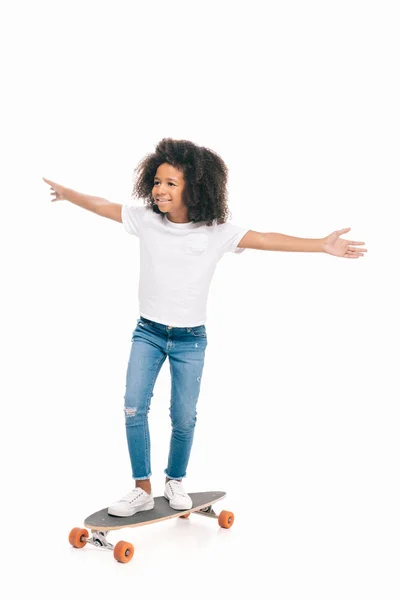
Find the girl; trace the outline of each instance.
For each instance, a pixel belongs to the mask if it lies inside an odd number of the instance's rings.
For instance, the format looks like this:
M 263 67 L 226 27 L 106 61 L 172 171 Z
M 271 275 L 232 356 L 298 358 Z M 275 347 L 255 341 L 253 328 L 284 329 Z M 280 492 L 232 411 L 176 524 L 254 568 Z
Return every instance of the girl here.
M 182 510 L 192 508 L 192 502 L 183 485 L 191 450 L 196 420 L 196 409 L 207 344 L 206 321 L 206 307 L 209 288 L 217 263 L 226 252 L 240 253 L 247 249 L 301 252 L 323 252 L 334 256 L 357 259 L 367 251 L 363 242 L 343 240 L 340 236 L 351 230 L 347 227 L 320 239 L 297 238 L 277 233 L 263 233 L 247 229 L 228 222 L 227 187 L 228 168 L 217 153 L 188 141 L 165 138 L 156 146 L 155 152 L 148 155 L 136 166 L 137 176 L 133 192 L 145 202 L 140 206 L 123 205 L 80 193 L 43 178 L 51 187 L 52 201 L 66 200 L 102 216 L 122 223 L 128 233 L 140 239 L 139 319 L 133 334 L 126 378 L 125 405 L 125 426 L 135 488 L 108 508 L 109 515 L 128 516 L 155 507 L 151 486 L 150 439 L 148 423 L 148 413 L 155 383 L 162 366 L 168 355 L 171 375 L 171 395 L 170 414 L 172 426 L 164 494 L 173 509 Z

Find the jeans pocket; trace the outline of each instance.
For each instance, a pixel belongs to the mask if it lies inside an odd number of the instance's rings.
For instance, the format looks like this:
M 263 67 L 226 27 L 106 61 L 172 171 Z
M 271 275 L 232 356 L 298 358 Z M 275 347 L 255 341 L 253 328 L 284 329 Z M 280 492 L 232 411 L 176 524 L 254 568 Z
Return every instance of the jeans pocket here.
M 206 330 L 204 325 L 200 325 L 202 326 L 198 326 L 191 329 L 191 332 L 192 336 L 206 338 L 207 336 Z
M 149 324 L 149 323 L 144 322 L 140 319 L 137 319 L 137 323 L 136 327 L 133 332 L 131 340 L 133 343 L 135 335 L 138 331 L 144 330 L 148 330 Z

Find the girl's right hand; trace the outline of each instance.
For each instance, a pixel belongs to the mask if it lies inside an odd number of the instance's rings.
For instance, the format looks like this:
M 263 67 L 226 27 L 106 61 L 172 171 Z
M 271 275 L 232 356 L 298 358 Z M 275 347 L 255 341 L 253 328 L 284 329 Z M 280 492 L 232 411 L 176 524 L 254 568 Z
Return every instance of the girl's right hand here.
M 49 185 L 50 185 L 52 190 L 51 195 L 54 196 L 51 200 L 51 202 L 53 202 L 59 200 L 67 200 L 66 195 L 65 197 L 64 192 L 67 188 L 43 177 L 42 179 Z

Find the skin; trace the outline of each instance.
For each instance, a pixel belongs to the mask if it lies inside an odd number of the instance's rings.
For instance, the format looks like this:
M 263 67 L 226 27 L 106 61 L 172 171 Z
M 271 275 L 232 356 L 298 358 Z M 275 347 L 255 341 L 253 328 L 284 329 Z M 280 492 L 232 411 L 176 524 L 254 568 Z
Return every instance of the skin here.
M 152 195 L 160 211 L 167 214 L 167 218 L 172 222 L 179 223 L 189 223 L 188 210 L 182 200 L 182 193 L 185 185 L 183 172 L 175 168 L 171 165 L 167 163 L 162 163 L 157 170 L 154 179 L 154 185 L 152 191 Z M 165 203 L 157 201 L 159 199 L 169 200 Z

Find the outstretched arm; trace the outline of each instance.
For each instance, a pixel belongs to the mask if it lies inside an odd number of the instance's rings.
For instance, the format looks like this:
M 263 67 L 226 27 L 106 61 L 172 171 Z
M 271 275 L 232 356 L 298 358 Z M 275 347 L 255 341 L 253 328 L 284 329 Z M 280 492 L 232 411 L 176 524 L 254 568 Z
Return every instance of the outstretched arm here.
M 349 258 L 357 258 L 364 255 L 367 250 L 364 246 L 365 242 L 344 240 L 340 236 L 349 232 L 351 228 L 347 228 L 333 232 L 324 238 L 319 239 L 294 237 L 278 233 L 263 233 L 250 230 L 244 236 L 237 247 L 263 250 L 297 252 L 321 252 L 333 255 L 333 256 Z
M 114 220 L 118 222 L 122 223 L 122 218 L 121 214 L 122 206 L 121 204 L 113 203 L 101 197 L 94 196 L 83 194 L 54 182 L 43 177 L 42 179 L 51 187 L 51 195 L 55 197 L 51 198 L 51 202 L 62 200 L 67 200 L 74 204 L 101 216 Z

